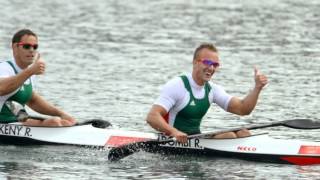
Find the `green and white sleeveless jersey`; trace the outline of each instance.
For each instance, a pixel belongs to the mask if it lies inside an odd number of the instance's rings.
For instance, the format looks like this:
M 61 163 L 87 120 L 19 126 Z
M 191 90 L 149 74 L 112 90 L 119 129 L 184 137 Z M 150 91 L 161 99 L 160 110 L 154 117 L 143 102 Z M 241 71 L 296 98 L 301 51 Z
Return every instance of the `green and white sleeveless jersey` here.
M 222 87 L 218 85 L 210 83 L 207 83 L 203 86 L 198 86 L 193 79 L 191 74 L 186 74 L 188 75 L 175 78 L 166 83 L 162 90 L 160 95 L 154 104 L 162 106 L 169 113 L 164 117 L 170 125 L 188 134 L 193 134 L 200 133 L 200 125 L 202 118 L 206 113 L 211 104 L 215 103 L 226 111 L 232 96 L 226 93 Z
M 3 96 L 0 96 L 0 122 L 15 122 L 16 118 L 11 109 L 10 104 L 7 103 L 12 101 L 16 102 L 22 105 L 23 106 L 31 99 L 34 82 L 34 76 L 31 76 L 30 78 L 25 81 L 23 85 L 16 90 L 10 93 Z M 13 76 L 21 72 L 23 70 L 22 69 L 18 67 L 14 60 L 10 61 L 8 61 L 0 63 L 0 78 L 3 78 Z

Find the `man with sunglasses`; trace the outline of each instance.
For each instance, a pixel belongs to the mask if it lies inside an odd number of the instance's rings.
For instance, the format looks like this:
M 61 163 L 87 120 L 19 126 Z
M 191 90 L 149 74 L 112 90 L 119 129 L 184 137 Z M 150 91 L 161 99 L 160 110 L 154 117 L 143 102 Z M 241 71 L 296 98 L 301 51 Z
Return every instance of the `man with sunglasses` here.
M 22 29 L 15 34 L 12 40 L 13 60 L 5 61 L 0 64 L 0 123 L 7 123 L 21 121 L 24 125 L 35 126 L 71 126 L 76 123 L 75 119 L 63 111 L 49 103 L 37 93 L 33 90 L 35 75 L 42 75 L 45 71 L 45 63 L 37 51 L 38 47 L 38 38 L 36 34 L 30 30 L 26 29 Z M 27 105 L 36 112 L 47 115 L 52 117 L 42 120 L 29 117 L 24 110 L 24 105 Z
M 222 87 L 216 84 L 209 83 L 214 73 L 218 70 L 220 63 L 218 52 L 215 46 L 208 43 L 201 44 L 195 51 L 193 59 L 193 69 L 192 73 L 175 78 L 166 83 L 161 92 L 160 96 L 155 102 L 147 116 L 147 122 L 155 129 L 168 135 L 176 138 L 178 142 L 187 143 L 187 135 L 196 134 L 200 134 L 200 124 L 203 117 L 209 108 L 211 103 L 215 103 L 226 111 L 240 115 L 247 115 L 251 113 L 257 102 L 260 92 L 267 83 L 267 77 L 259 72 L 256 68 L 254 69 L 255 87 L 245 98 L 241 99 L 230 95 L 225 92 Z M 249 136 L 250 132 L 244 129 L 237 132 L 230 132 L 216 135 L 212 138 L 233 138 Z

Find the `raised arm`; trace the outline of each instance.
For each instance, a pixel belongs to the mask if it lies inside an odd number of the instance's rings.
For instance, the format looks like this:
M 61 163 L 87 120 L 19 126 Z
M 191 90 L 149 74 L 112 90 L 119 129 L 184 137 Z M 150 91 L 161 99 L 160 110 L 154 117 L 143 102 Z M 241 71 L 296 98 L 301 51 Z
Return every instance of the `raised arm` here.
M 45 65 L 44 61 L 40 59 L 40 55 L 38 55 L 38 57 L 33 64 L 16 75 L 14 76 L 2 78 L 0 78 L 0 96 L 2 96 L 10 93 L 14 91 L 24 84 L 23 83 L 30 77 L 30 76 L 35 75 L 43 74 L 45 70 Z
M 0 96 L 2 96 L 10 93 L 14 91 L 20 87 L 32 74 L 32 70 L 31 72 L 30 69 L 27 69 L 14 76 L 2 78 L 0 78 Z
M 247 115 L 251 113 L 255 107 L 257 103 L 259 95 L 264 86 L 268 83 L 267 77 L 265 75 L 261 74 L 259 70 L 255 67 L 254 68 L 254 72 L 255 86 L 253 90 L 249 92 L 249 93 L 245 98 L 241 99 L 237 97 L 233 97 L 230 101 L 228 108 L 228 112 L 229 112 L 240 115 Z

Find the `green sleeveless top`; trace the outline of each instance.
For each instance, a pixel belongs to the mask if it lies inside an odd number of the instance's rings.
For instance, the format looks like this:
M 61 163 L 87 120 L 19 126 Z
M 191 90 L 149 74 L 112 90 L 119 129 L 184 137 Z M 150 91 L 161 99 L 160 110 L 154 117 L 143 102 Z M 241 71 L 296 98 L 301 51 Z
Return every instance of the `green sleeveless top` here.
M 195 98 L 192 92 L 190 84 L 188 80 L 187 76 L 181 76 L 182 79 L 185 87 L 189 93 L 190 95 L 190 99 L 187 105 L 180 111 L 178 113 L 175 119 L 174 123 L 174 127 L 181 131 L 190 135 L 191 134 L 196 134 L 200 133 L 200 124 L 203 117 L 206 113 L 210 106 L 210 104 L 208 96 L 211 89 L 211 87 L 209 83 L 205 83 L 204 87 L 205 89 L 205 95 L 203 99 L 199 99 Z
M 20 88 L 14 95 L 7 99 L 7 100 L 4 104 L 0 112 L 0 122 L 5 123 L 16 122 L 17 120 L 17 118 L 13 113 L 10 108 L 6 103 L 7 102 L 14 101 L 19 103 L 24 106 L 30 100 L 32 96 L 32 85 L 31 80 L 30 78 L 26 80 L 31 82 L 28 84 L 23 84 Z M 13 69 L 17 75 L 17 73 L 18 73 L 11 61 L 7 61 Z

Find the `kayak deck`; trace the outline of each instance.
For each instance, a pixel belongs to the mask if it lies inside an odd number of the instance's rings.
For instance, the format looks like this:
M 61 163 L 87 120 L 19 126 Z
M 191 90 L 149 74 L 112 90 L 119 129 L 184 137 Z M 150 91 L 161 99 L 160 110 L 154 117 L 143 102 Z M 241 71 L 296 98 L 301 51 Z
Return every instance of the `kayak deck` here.
M 320 164 L 320 142 L 313 142 L 297 140 L 274 139 L 265 134 L 260 134 L 244 138 L 232 139 L 195 139 L 184 144 L 173 142 L 161 145 L 154 143 L 147 144 L 143 150 L 147 152 L 164 154 L 191 155 L 213 157 L 221 157 L 242 159 L 251 161 L 271 163 L 305 165 Z
M 112 147 L 116 145 L 121 145 L 121 143 L 129 143 L 135 141 L 140 141 L 146 139 L 157 138 L 156 134 L 152 133 L 147 133 L 132 131 L 118 130 L 110 128 L 106 128 L 96 127 L 93 123 L 79 125 L 68 127 L 37 127 L 25 126 L 20 123 L 4 124 L 0 124 L 0 144 L 23 145 L 49 145 L 53 144 L 70 145 L 91 146 L 98 147 Z

